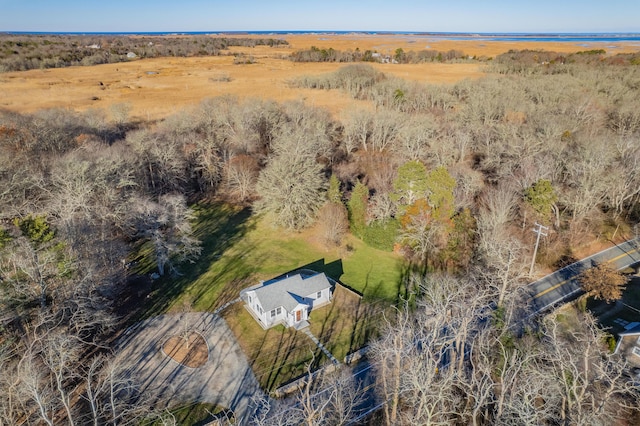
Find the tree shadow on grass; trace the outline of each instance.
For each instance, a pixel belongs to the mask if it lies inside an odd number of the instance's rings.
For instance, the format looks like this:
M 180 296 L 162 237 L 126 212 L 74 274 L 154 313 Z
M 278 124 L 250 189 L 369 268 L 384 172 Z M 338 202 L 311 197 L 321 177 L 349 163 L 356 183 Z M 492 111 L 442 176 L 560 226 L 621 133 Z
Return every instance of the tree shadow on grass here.
M 152 291 L 146 298 L 136 319 L 140 319 L 165 313 L 174 302 L 183 295 L 189 286 L 209 271 L 212 264 L 219 261 L 224 253 L 246 235 L 255 225 L 251 218 L 251 209 L 245 208 L 240 210 L 224 204 L 201 204 L 194 207 L 197 219 L 194 228 L 194 234 L 202 243 L 202 250 L 201 255 L 194 264 L 184 263 L 178 266 L 181 276 L 166 276 L 154 281 Z M 219 283 L 212 283 L 212 286 L 204 286 L 193 295 L 196 299 L 200 297 L 207 291 L 214 291 Z M 236 265 L 232 259 L 229 267 L 241 268 L 236 259 Z
M 302 374 L 306 371 L 307 365 L 313 356 L 311 351 L 316 349 L 306 335 L 280 325 L 264 330 L 246 310 L 242 305 L 238 304 L 225 309 L 222 314 L 239 342 L 260 385 L 264 390 L 269 391 L 274 389 Z M 321 359 L 316 350 L 315 359 Z
M 314 362 L 313 369 L 317 368 L 317 363 L 320 358 L 319 350 L 313 346 L 307 341 L 307 337 L 287 329 L 282 328 L 280 329 L 270 329 L 265 335 L 265 339 L 278 339 L 274 349 L 273 343 L 270 344 L 271 351 L 264 353 L 254 352 L 254 365 L 252 366 L 260 384 L 267 391 L 271 391 L 303 374 L 307 367 L 307 365 L 313 358 Z

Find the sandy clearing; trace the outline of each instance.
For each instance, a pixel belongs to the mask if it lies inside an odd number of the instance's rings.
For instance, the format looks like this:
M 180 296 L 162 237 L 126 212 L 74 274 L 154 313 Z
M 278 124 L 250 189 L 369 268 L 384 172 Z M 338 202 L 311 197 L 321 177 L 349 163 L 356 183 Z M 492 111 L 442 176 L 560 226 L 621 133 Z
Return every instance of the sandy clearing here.
M 134 118 L 147 120 L 160 119 L 207 98 L 223 95 L 233 95 L 242 98 L 261 98 L 279 101 L 302 100 L 312 105 L 328 108 L 337 117 L 343 110 L 356 106 L 370 109 L 370 103 L 350 99 L 347 95 L 336 91 L 322 91 L 290 88 L 287 82 L 302 75 L 315 75 L 333 71 L 345 65 L 333 63 L 294 63 L 282 58 L 294 51 L 312 46 L 342 50 L 359 48 L 390 52 L 400 47 L 406 50 L 418 50 L 428 47 L 442 51 L 456 49 L 472 55 L 492 56 L 513 49 L 538 49 L 568 52 L 600 47 L 600 43 L 590 43 L 594 46 L 570 43 L 459 41 L 435 40 L 426 36 L 380 35 L 287 35 L 282 37 L 289 41 L 289 46 L 273 48 L 265 46 L 232 48 L 232 52 L 241 52 L 254 56 L 259 63 L 244 65 L 234 65 L 232 56 L 192 58 L 158 58 L 89 67 L 76 67 L 0 74 L 0 108 L 21 112 L 32 112 L 40 109 L 59 107 L 82 111 L 94 108 L 109 109 L 113 104 L 128 103 L 132 108 L 131 113 Z M 468 63 L 452 64 L 429 63 L 425 64 L 375 64 L 382 71 L 405 79 L 432 84 L 454 83 L 466 78 L 476 79 L 484 76 L 482 63 Z M 615 43 L 615 48 L 604 47 L 608 52 L 637 51 L 640 47 L 632 43 Z

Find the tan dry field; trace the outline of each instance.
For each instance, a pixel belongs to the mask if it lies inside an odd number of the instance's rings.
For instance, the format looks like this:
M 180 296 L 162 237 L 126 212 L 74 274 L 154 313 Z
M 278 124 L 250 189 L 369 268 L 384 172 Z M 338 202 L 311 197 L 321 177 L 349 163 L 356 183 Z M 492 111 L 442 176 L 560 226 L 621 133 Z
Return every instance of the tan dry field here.
M 96 108 L 108 110 L 114 104 L 125 103 L 130 105 L 132 117 L 144 120 L 160 119 L 207 98 L 230 94 L 241 98 L 261 98 L 279 101 L 303 100 L 308 104 L 328 108 L 336 117 L 345 109 L 355 106 L 370 108 L 367 102 L 353 100 L 341 92 L 290 88 L 287 82 L 296 77 L 331 72 L 345 65 L 338 63 L 293 63 L 283 58 L 295 51 L 315 46 L 321 48 L 373 50 L 386 54 L 401 48 L 406 51 L 428 49 L 443 51 L 454 49 L 471 55 L 492 57 L 512 49 L 538 49 L 568 53 L 582 50 L 602 48 L 613 54 L 640 50 L 640 46 L 633 43 L 593 43 L 589 45 L 569 43 L 474 41 L 455 41 L 435 39 L 425 36 L 348 34 L 344 35 L 309 34 L 277 36 L 286 39 L 291 45 L 274 48 L 263 46 L 252 48 L 233 48 L 231 52 L 241 52 L 254 57 L 258 63 L 245 65 L 234 65 L 232 56 L 185 58 L 166 58 L 135 60 L 124 63 L 7 73 L 0 74 L 0 108 L 20 112 L 31 112 L 45 108 L 67 108 L 80 111 Z M 381 71 L 409 80 L 434 84 L 451 84 L 467 78 L 474 79 L 484 76 L 482 63 L 466 63 L 452 64 L 428 63 L 419 65 L 405 64 L 374 64 Z

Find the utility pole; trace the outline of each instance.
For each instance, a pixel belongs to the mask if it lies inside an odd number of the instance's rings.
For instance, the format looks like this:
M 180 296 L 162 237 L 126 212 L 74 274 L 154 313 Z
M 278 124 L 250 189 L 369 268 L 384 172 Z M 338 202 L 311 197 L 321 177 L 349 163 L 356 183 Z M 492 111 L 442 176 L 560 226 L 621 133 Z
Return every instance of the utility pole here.
M 546 232 L 549 228 L 535 222 L 535 228 L 531 230 L 538 235 L 537 236 L 534 250 L 530 268 L 529 275 L 530 276 L 532 276 L 536 257 L 538 248 L 541 235 L 543 236 L 547 236 L 548 234 Z

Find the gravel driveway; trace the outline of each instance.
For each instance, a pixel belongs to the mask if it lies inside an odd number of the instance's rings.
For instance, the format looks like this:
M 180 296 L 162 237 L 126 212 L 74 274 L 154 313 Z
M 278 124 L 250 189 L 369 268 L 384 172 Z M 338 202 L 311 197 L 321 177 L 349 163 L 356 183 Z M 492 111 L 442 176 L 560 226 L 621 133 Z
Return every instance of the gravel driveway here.
M 217 315 L 209 313 L 187 313 L 175 315 L 163 315 L 143 321 L 128 329 L 118 342 L 117 355 L 119 362 L 131 365 L 129 372 L 140 386 L 141 392 L 155 404 L 165 404 L 169 402 L 172 406 L 177 402 L 208 402 L 232 409 L 236 415 L 236 419 L 246 419 L 249 412 L 249 404 L 253 396 L 262 392 L 245 356 L 225 321 Z M 178 363 L 163 353 L 161 348 L 169 337 L 184 334 L 186 323 L 191 331 L 198 331 L 207 342 L 209 349 L 209 359 L 202 367 L 190 368 Z

